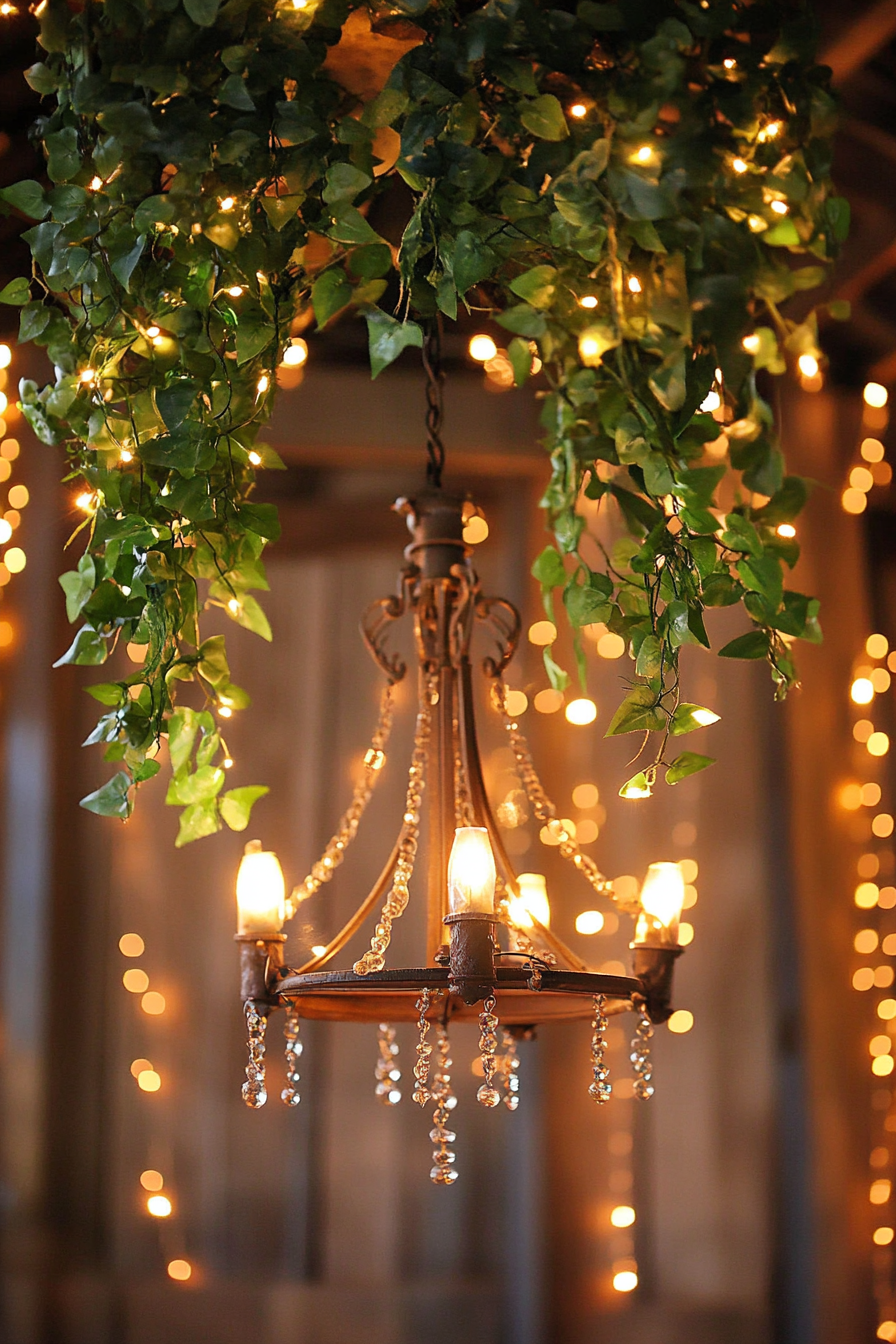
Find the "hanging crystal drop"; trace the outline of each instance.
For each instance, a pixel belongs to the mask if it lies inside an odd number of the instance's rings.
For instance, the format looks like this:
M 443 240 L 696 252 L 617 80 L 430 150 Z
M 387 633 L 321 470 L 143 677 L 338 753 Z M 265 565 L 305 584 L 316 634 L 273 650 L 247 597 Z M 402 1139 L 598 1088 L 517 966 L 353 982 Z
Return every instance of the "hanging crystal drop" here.
M 253 1000 L 246 1000 L 245 1011 L 247 1028 L 249 1061 L 246 1067 L 246 1080 L 242 1086 L 242 1097 L 248 1107 L 259 1108 L 266 1104 L 267 1096 L 265 1084 L 265 1066 L 264 1061 L 267 1018 L 265 1014 L 259 1012 Z
M 428 1084 L 429 1078 L 430 1061 L 433 1047 L 427 1040 L 430 1027 L 426 1015 L 430 1005 L 430 990 L 425 987 L 415 1005 L 419 1014 L 418 1023 L 419 1038 L 416 1048 L 417 1059 L 414 1067 L 415 1085 L 412 1097 L 413 1101 L 422 1107 L 431 1099 L 432 1094 Z
M 635 1036 L 631 1044 L 631 1053 L 630 1057 L 635 1077 L 633 1086 L 635 1095 L 639 1100 L 648 1100 L 653 1096 L 655 1090 L 652 1084 L 652 1064 L 650 1042 L 653 1035 L 653 1027 L 642 1003 L 639 1009 L 639 1020 Z
M 300 1079 L 298 1068 L 298 1060 L 303 1052 L 303 1044 L 300 1039 L 300 1019 L 294 1008 L 290 1007 L 286 1010 L 284 1025 L 286 1085 L 281 1092 L 281 1101 L 286 1105 L 292 1107 L 297 1106 L 300 1101 L 298 1086 Z
M 609 1101 L 612 1093 L 612 1086 L 609 1081 L 609 1070 L 605 1061 L 607 1046 L 606 1034 L 607 1028 L 607 1018 L 605 1012 L 605 997 L 601 995 L 594 995 L 594 1015 L 592 1021 L 591 1055 L 593 1080 L 589 1088 L 589 1094 L 596 1103 L 603 1104 Z
M 516 1039 L 508 1029 L 504 1028 L 502 1032 L 502 1039 L 504 1047 L 504 1052 L 500 1058 L 500 1067 L 504 1091 L 503 1101 L 506 1108 L 511 1111 L 515 1111 L 519 1105 L 519 1078 L 518 1074 L 520 1063 L 517 1053 L 517 1046 Z
M 433 1116 L 433 1127 L 429 1135 L 434 1145 L 433 1156 L 433 1165 L 430 1176 L 433 1183 L 450 1185 L 456 1181 L 459 1173 L 454 1167 L 455 1155 L 449 1146 L 455 1142 L 457 1136 L 448 1126 L 448 1121 L 456 1100 L 450 1085 L 450 1070 L 452 1061 L 449 1055 L 450 1045 L 447 1031 L 441 1025 L 437 1029 L 437 1057 L 433 1081 L 432 1095 L 437 1104 Z
M 479 1044 L 484 1080 L 477 1092 L 477 1099 L 484 1107 L 493 1108 L 501 1102 L 501 1095 L 492 1083 L 498 1066 L 496 1058 L 498 1018 L 495 1014 L 496 1002 L 494 995 L 490 995 L 485 1001 L 482 1012 L 479 1017 L 480 1029 L 480 1037 Z
M 401 1092 L 398 1086 L 401 1078 L 401 1071 L 396 1061 L 399 1051 L 395 1029 L 387 1023 L 380 1023 L 378 1029 L 378 1040 L 379 1056 L 375 1069 L 376 1084 L 375 1093 L 377 1099 L 385 1106 L 395 1106 L 401 1099 Z

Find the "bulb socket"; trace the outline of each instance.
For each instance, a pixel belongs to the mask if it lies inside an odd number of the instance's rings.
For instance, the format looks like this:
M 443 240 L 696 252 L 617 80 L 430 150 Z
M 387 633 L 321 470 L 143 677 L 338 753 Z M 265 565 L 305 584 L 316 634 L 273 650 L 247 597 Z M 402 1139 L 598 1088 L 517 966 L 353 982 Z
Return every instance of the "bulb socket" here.
M 675 962 L 684 949 L 679 946 L 648 946 L 630 944 L 633 954 L 633 973 L 641 983 L 647 1014 L 654 1025 L 666 1022 L 672 1014 L 672 991 Z
M 270 987 L 279 979 L 279 972 L 284 964 L 284 954 L 285 934 L 272 935 L 263 939 L 251 934 L 237 934 L 234 939 L 239 945 L 240 967 L 240 993 L 243 1003 L 252 1000 L 258 1005 L 260 1011 L 269 1010 L 277 1005 L 277 1000 Z
M 449 992 L 458 996 L 468 1005 L 485 1000 L 493 993 L 495 985 L 496 920 L 494 916 L 471 912 L 446 915 L 444 922 L 450 932 L 449 955 Z

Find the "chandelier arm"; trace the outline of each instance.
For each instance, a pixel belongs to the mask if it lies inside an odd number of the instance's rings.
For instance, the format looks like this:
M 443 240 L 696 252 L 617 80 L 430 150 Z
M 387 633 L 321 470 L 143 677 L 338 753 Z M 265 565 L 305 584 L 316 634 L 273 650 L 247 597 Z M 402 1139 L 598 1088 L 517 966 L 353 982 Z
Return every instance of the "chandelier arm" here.
M 293 918 L 299 906 L 318 891 L 322 885 L 329 882 L 344 859 L 346 851 L 356 835 L 367 806 L 385 763 L 385 749 L 390 738 L 394 717 L 394 707 L 392 693 L 393 682 L 391 678 L 382 693 L 378 721 L 363 763 L 363 774 L 354 788 L 351 802 L 341 818 L 339 824 L 320 857 L 304 880 L 291 892 L 286 904 L 286 919 Z
M 416 566 L 412 563 L 405 566 L 400 573 L 399 592 L 376 600 L 367 608 L 360 622 L 360 630 L 366 646 L 373 660 L 389 679 L 390 683 L 400 682 L 407 673 L 407 665 L 398 653 L 389 654 L 384 646 L 390 627 L 404 615 L 412 598 L 412 589 L 419 572 Z
M 342 949 L 361 926 L 375 904 L 381 899 L 387 888 L 394 872 L 407 828 L 403 826 L 387 861 L 372 889 L 349 920 L 327 945 L 324 951 L 311 959 L 294 971 L 290 970 L 289 974 L 304 974 L 319 969 L 325 965 Z
M 497 658 L 490 655 L 483 660 L 483 669 L 489 678 L 496 678 L 500 677 L 514 656 L 517 649 L 522 626 L 521 616 L 515 605 L 505 598 L 478 595 L 474 612 L 479 620 L 491 623 L 498 646 Z
M 513 897 L 519 897 L 518 880 L 506 850 L 485 789 L 475 729 L 472 682 L 472 665 L 465 657 L 461 664 L 461 717 L 469 785 L 476 824 L 486 825 L 502 876 Z M 570 969 L 593 973 L 593 969 L 580 959 L 564 942 L 532 916 L 534 925 L 533 931 L 548 950 L 563 961 Z

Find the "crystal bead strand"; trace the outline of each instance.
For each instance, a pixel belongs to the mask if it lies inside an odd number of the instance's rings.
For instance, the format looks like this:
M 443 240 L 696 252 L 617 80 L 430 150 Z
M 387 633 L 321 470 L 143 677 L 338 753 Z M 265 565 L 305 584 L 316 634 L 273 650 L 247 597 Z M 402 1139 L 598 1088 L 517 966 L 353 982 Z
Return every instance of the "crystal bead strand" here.
M 450 1045 L 447 1031 L 441 1026 L 437 1026 L 437 1058 L 433 1080 L 432 1096 L 437 1102 L 433 1117 L 433 1127 L 429 1135 L 434 1145 L 432 1169 L 429 1176 L 434 1183 L 450 1185 L 458 1179 L 458 1172 L 453 1166 L 456 1156 L 449 1146 L 456 1141 L 456 1135 L 448 1126 L 450 1114 L 457 1102 L 450 1085 L 450 1070 L 452 1061 L 449 1055 Z
M 281 1092 L 281 1101 L 286 1105 L 292 1107 L 297 1106 L 300 1101 L 298 1086 L 300 1079 L 298 1068 L 298 1061 L 303 1052 L 303 1044 L 300 1039 L 300 1018 L 294 1008 L 290 1007 L 286 1010 L 284 1025 L 286 1086 Z
M 506 707 L 507 686 L 500 677 L 492 687 L 493 702 L 504 717 L 520 781 L 535 815 L 559 842 L 559 853 L 579 870 L 597 893 L 615 898 L 612 884 L 600 871 L 592 859 L 581 851 L 576 841 L 564 828 L 556 816 L 556 808 L 544 791 L 537 773 L 525 738 L 516 720 L 508 714 Z
M 591 1051 L 593 1080 L 589 1088 L 589 1094 L 596 1103 L 603 1104 L 609 1101 L 612 1093 L 612 1086 L 609 1080 L 609 1070 L 605 1062 L 607 1020 L 605 1012 L 605 995 L 599 994 L 594 996 L 594 1015 L 592 1021 Z
M 480 1033 L 479 1044 L 484 1080 L 477 1092 L 477 1100 L 484 1106 L 492 1108 L 498 1105 L 501 1099 L 500 1094 L 493 1084 L 493 1079 L 498 1067 L 496 1056 L 498 1019 L 495 1013 L 496 1003 L 494 995 L 490 995 L 483 1005 L 483 1012 L 479 1015 Z
M 653 1096 L 655 1090 L 652 1084 L 652 1064 L 650 1042 L 653 1035 L 653 1027 L 642 1003 L 639 1009 L 639 1020 L 634 1038 L 631 1044 L 631 1053 L 630 1057 L 634 1074 L 634 1093 L 639 1100 L 648 1100 Z
M 396 1062 L 396 1058 L 399 1052 L 395 1030 L 390 1024 L 380 1023 L 378 1029 L 378 1038 L 379 1056 L 375 1070 L 376 1083 L 375 1094 L 378 1100 L 385 1106 L 395 1106 L 401 1099 L 401 1092 L 398 1086 L 401 1076 L 401 1071 Z
M 506 1108 L 511 1111 L 515 1111 L 519 1104 L 519 1082 L 518 1071 L 521 1064 L 518 1057 L 516 1039 L 510 1031 L 505 1028 L 502 1033 L 502 1038 L 505 1049 L 500 1061 L 500 1065 L 503 1078 L 503 1101 Z
M 258 1012 L 254 1001 L 246 1000 L 245 1009 L 248 1037 L 248 1047 L 249 1059 L 246 1069 L 246 1080 L 242 1086 L 242 1097 L 248 1107 L 259 1108 L 266 1104 L 265 1069 L 264 1059 L 267 1019 L 266 1015 Z
M 378 722 L 363 762 L 363 774 L 355 786 L 351 802 L 319 860 L 314 865 L 311 871 L 286 899 L 286 919 L 292 918 L 300 904 L 316 893 L 322 885 L 330 881 L 345 856 L 345 852 L 357 833 L 360 822 L 385 762 L 385 748 L 388 742 L 393 722 L 393 686 L 390 682 L 384 689 L 381 700 Z
M 433 1047 L 427 1040 L 430 1027 L 427 1017 L 431 997 L 429 988 L 425 988 L 415 1004 L 419 1014 L 418 1023 L 419 1038 L 416 1048 L 417 1059 L 414 1068 L 415 1084 L 412 1096 L 413 1101 L 422 1107 L 431 1099 L 432 1094 L 428 1085 L 430 1062 Z
M 422 795 L 425 784 L 425 768 L 432 723 L 432 706 L 439 701 L 434 678 L 429 677 L 426 681 L 418 712 L 413 750 L 409 774 L 402 834 L 390 891 L 386 898 L 368 950 L 353 966 L 354 974 L 365 975 L 382 970 L 385 964 L 385 954 L 390 944 L 392 924 L 405 910 L 409 897 L 409 883 L 413 873 L 419 839 Z

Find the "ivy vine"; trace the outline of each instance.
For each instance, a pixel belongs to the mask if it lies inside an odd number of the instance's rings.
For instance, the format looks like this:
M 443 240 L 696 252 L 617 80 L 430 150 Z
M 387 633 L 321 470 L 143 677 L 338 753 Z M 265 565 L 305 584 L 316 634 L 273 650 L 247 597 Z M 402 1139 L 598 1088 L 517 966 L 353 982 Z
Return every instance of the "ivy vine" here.
M 211 605 L 267 640 L 271 629 L 254 593 L 266 589 L 263 549 L 279 535 L 275 508 L 252 501 L 257 472 L 283 465 L 259 436 L 273 406 L 277 367 L 296 330 L 311 317 L 323 328 L 348 308 L 366 317 L 373 377 L 465 304 L 504 327 L 516 385 L 531 378 L 536 350 L 544 375 L 542 422 L 553 473 L 544 500 L 555 539 L 534 565 L 549 616 L 559 589 L 582 663 L 581 629 L 599 622 L 623 637 L 635 656 L 634 679 L 607 732 L 642 734 L 656 745 L 622 794 L 646 796 L 662 766 L 671 784 L 711 762 L 693 751 L 668 759 L 669 742 L 714 717 L 680 698 L 678 663 L 683 644 L 708 645 L 704 609 L 741 603 L 753 625 L 719 654 L 768 660 L 779 696 L 794 683 L 793 639 L 820 640 L 816 600 L 784 587 L 799 550 L 790 525 L 807 500 L 807 483 L 787 473 L 757 373 L 781 374 L 800 354 L 820 355 L 815 315 L 795 323 L 780 308 L 794 293 L 820 286 L 848 228 L 848 204 L 833 194 L 829 173 L 835 112 L 827 70 L 814 64 L 813 16 L 803 0 L 587 0 L 553 6 L 533 0 L 389 0 L 90 0 L 79 10 L 47 0 L 39 8 L 41 57 L 25 77 L 49 102 L 35 131 L 46 151 L 48 183 L 18 182 L 0 197 L 31 220 L 32 276 L 11 282 L 0 301 L 21 306 L 20 339 L 45 346 L 57 373 L 52 385 L 20 384 L 21 407 L 41 441 L 64 446 L 85 507 L 83 556 L 61 580 L 77 635 L 59 662 L 102 665 L 120 643 L 143 645 L 146 660 L 129 677 L 89 688 L 105 710 L 91 737 L 120 770 L 82 805 L 98 813 L 127 817 L 166 733 L 172 770 L 167 800 L 182 808 L 179 845 L 227 825 L 242 830 L 262 786 L 223 790 L 228 756 L 219 721 L 248 699 L 231 681 L 223 638 L 201 636 L 202 612 Z M 595 569 L 582 554 L 581 494 L 620 515 L 629 533 Z M 377 199 L 396 190 L 408 204 L 401 238 L 377 231 Z M 568 682 L 548 646 L 544 666 L 555 690 Z M 186 682 L 201 692 L 202 704 L 181 703 Z

